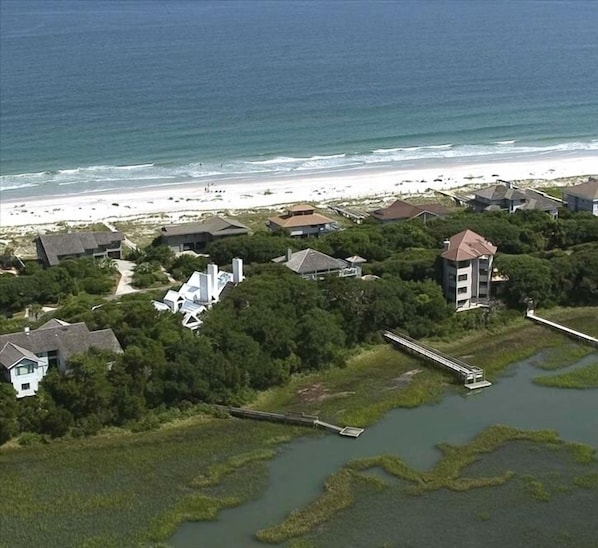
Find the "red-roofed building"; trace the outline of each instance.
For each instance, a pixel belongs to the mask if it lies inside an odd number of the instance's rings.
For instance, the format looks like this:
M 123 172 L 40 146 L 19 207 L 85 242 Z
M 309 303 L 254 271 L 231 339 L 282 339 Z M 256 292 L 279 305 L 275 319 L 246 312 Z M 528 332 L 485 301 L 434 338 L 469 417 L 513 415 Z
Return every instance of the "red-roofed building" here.
M 444 243 L 444 250 L 441 255 L 443 262 L 443 287 L 445 296 L 449 302 L 453 303 L 458 311 L 487 305 L 489 301 L 491 285 L 493 259 L 498 248 L 483 237 L 470 230 L 465 230 L 453 236 Z
M 286 230 L 290 236 L 298 237 L 317 236 L 334 230 L 333 221 L 326 217 L 315 212 L 315 208 L 309 205 L 302 204 L 290 207 L 285 215 L 271 217 L 268 221 L 268 228 L 272 231 L 281 230 Z
M 419 218 L 425 222 L 430 219 L 441 217 L 446 215 L 451 212 L 441 204 L 435 203 L 420 205 L 416 205 L 410 204 L 401 200 L 397 200 L 387 207 L 375 210 L 370 213 L 373 218 L 382 224 Z

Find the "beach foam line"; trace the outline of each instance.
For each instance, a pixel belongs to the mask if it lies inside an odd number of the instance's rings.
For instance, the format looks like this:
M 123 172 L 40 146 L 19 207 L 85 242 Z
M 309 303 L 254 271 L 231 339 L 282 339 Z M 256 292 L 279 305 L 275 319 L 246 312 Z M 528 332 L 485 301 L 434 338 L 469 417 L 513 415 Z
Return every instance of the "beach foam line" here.
M 135 219 L 165 214 L 165 223 L 176 222 L 181 218 L 191 219 L 204 212 L 234 215 L 235 210 L 282 209 L 283 204 L 304 202 L 322 205 L 331 202 L 341 203 L 351 200 L 389 200 L 439 190 L 445 191 L 466 186 L 473 188 L 494 184 L 497 178 L 512 180 L 536 179 L 547 181 L 562 177 L 598 175 L 598 154 L 591 154 L 571 156 L 565 153 L 554 153 L 518 161 L 504 159 L 481 162 L 463 162 L 449 159 L 419 164 L 414 167 L 399 169 L 386 166 L 362 166 L 358 169 L 311 173 L 248 176 L 240 180 L 227 180 L 216 182 L 208 188 L 203 182 L 170 183 L 166 186 L 123 190 L 112 186 L 110 191 L 94 191 L 63 196 L 51 195 L 46 197 L 3 199 L 0 203 L 0 227 L 4 229 L 13 226 L 65 222 L 85 224 L 104 220 Z
M 302 157 L 280 156 L 256 160 L 233 160 L 220 164 L 213 162 L 196 162 L 175 166 L 163 166 L 153 163 L 136 164 L 123 166 L 100 165 L 21 174 L 0 176 L 0 190 L 16 196 L 27 197 L 27 189 L 36 189 L 29 195 L 55 193 L 63 194 L 66 190 L 83 192 L 108 190 L 108 186 L 120 185 L 124 190 L 162 186 L 168 182 L 184 183 L 199 180 L 210 182 L 226 178 L 234 179 L 261 175 L 276 176 L 297 172 L 326 173 L 335 170 L 353 170 L 363 166 L 367 167 L 378 166 L 390 169 L 401 169 L 413 162 L 441 161 L 453 159 L 473 163 L 495 159 L 513 161 L 531 156 L 550 155 L 554 153 L 598 152 L 598 139 L 595 140 L 541 145 L 524 145 L 513 140 L 484 144 L 471 144 L 457 145 L 448 143 L 406 147 L 382 148 L 369 152 L 343 153 Z

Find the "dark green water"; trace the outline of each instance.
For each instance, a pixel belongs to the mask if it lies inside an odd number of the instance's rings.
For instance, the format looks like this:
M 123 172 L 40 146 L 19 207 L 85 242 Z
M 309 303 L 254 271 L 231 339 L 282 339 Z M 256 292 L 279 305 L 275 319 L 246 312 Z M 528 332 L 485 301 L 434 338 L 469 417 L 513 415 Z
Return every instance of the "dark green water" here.
M 399 455 L 410 465 L 421 470 L 428 469 L 440 458 L 438 443 L 464 444 L 490 425 L 503 424 L 526 430 L 550 429 L 557 431 L 563 440 L 587 443 L 598 449 L 598 390 L 579 391 L 540 387 L 531 382 L 533 377 L 548 374 L 535 368 L 528 361 L 513 366 L 492 387 L 475 394 L 449 393 L 440 403 L 413 409 L 396 409 L 372 426 L 356 441 L 331 435 L 319 438 L 299 439 L 283 447 L 270 466 L 269 485 L 257 500 L 221 513 L 217 522 L 185 523 L 170 541 L 176 548 L 197 547 L 263 546 L 252 537 L 258 530 L 275 525 L 293 510 L 301 508 L 320 495 L 326 478 L 352 459 L 385 454 Z M 442 490 L 417 497 L 404 495 L 399 485 L 376 494 L 364 492 L 353 509 L 344 512 L 320 529 L 313 539 L 318 546 L 394 546 L 524 546 L 546 546 L 546 539 L 557 539 L 560 545 L 582 546 L 598 538 L 598 526 L 592 516 L 598 515 L 598 496 L 596 491 L 576 489 L 570 493 L 555 493 L 548 502 L 538 502 L 526 492 L 525 474 L 562 475 L 556 482 L 569 485 L 579 470 L 570 458 L 557 456 L 558 467 L 555 471 L 555 455 L 539 451 L 536 464 L 523 444 L 513 449 L 501 449 L 465 471 L 465 475 L 475 475 L 477 466 L 500 471 L 507 469 L 518 472 L 517 478 L 503 487 L 478 489 L 461 494 Z M 571 367 L 579 367 L 596 360 L 595 352 Z M 583 525 L 584 535 L 569 538 Z M 535 536 L 543 541 L 535 543 L 530 540 Z M 477 472 L 486 474 L 487 470 L 479 468 Z

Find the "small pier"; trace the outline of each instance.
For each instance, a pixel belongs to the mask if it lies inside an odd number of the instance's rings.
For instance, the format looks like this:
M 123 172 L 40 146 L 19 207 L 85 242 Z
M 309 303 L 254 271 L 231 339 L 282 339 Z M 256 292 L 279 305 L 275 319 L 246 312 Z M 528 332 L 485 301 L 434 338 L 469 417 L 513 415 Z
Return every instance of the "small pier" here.
M 393 344 L 407 350 L 419 357 L 424 358 L 448 370 L 462 380 L 466 388 L 473 390 L 486 387 L 491 386 L 491 383 L 485 379 L 484 370 L 475 366 L 470 365 L 455 358 L 445 355 L 434 349 L 429 348 L 421 344 L 406 336 L 401 336 L 386 330 L 383 334 L 384 338 Z
M 549 327 L 559 331 L 585 343 L 598 347 L 598 339 L 594 337 L 559 324 L 545 319 L 535 315 L 534 309 L 528 309 L 525 317 L 535 322 Z
M 234 407 L 222 407 L 227 410 L 231 416 L 256 420 L 260 420 L 305 426 L 320 427 L 345 437 L 357 438 L 365 431 L 361 428 L 348 426 L 342 427 L 319 420 L 318 416 L 301 413 L 288 413 L 284 414 Z

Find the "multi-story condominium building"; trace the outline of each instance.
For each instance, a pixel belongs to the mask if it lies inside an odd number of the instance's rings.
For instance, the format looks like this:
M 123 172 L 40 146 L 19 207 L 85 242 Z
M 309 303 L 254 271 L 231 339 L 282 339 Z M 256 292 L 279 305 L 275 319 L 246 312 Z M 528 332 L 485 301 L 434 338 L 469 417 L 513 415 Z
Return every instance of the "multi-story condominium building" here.
M 493 259 L 497 249 L 493 244 L 471 230 L 466 230 L 453 236 L 444 243 L 444 250 L 441 255 L 443 262 L 443 290 L 448 301 L 455 305 L 456 310 L 465 310 L 488 305 L 490 295 Z

